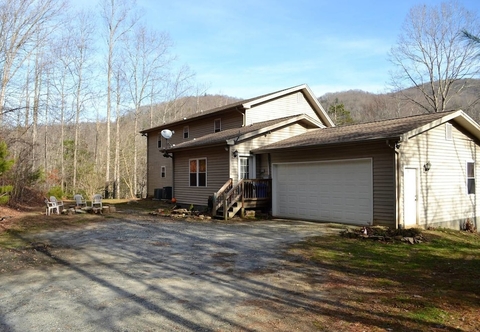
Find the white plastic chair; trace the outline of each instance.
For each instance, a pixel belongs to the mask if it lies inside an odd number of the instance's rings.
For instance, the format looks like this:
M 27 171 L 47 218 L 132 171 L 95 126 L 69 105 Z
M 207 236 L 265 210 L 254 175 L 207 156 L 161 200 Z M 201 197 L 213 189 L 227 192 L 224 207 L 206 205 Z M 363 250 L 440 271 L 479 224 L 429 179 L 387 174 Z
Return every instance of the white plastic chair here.
M 54 202 L 50 201 L 46 198 L 45 197 L 46 209 L 46 215 L 51 215 L 52 211 L 55 212 L 55 209 L 57 214 L 60 214 L 60 210 L 58 205 L 57 205 L 56 201 Z
M 102 207 L 103 209 L 102 202 L 102 195 L 98 194 L 95 194 L 92 198 L 92 204 L 91 206 L 94 211 L 98 211 L 102 212 Z
M 79 194 L 75 194 L 73 198 L 74 198 L 77 207 L 85 207 L 87 206 L 87 202 L 86 201 L 83 197 L 83 196 Z
M 54 202 L 57 206 L 60 212 L 60 209 L 63 210 L 63 205 L 64 207 L 63 201 L 59 200 L 54 196 L 50 196 L 50 202 Z

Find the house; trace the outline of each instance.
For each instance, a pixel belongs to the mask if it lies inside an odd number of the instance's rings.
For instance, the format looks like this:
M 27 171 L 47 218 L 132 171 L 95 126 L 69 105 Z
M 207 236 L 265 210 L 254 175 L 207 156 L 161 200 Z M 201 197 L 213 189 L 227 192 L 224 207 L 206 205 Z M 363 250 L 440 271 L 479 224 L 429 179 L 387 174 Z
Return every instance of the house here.
M 269 207 L 274 217 L 364 225 L 384 225 L 392 228 L 411 227 L 439 227 L 459 228 L 471 221 L 476 227 L 477 199 L 475 192 L 476 162 L 480 140 L 480 126 L 462 111 L 442 112 L 340 127 L 335 127 L 308 87 L 303 85 L 218 108 L 185 120 L 143 131 L 148 137 L 148 189 L 151 196 L 156 188 L 172 187 L 172 194 L 180 204 L 208 205 L 209 200 L 214 212 L 221 211 L 225 218 L 243 208 Z M 169 142 L 158 136 L 163 129 L 176 130 Z
M 301 85 L 287 89 L 209 110 L 200 112 L 182 120 L 141 131 L 142 135 L 147 136 L 147 196 L 161 196 L 167 198 L 175 197 L 179 204 L 202 206 L 208 206 L 208 199 L 231 179 L 234 185 L 241 179 L 254 179 L 259 178 L 270 179 L 268 155 L 253 155 L 250 150 L 303 133 L 314 128 L 322 128 L 335 126 L 307 85 Z M 174 134 L 167 140 L 161 134 L 162 130 L 168 130 Z

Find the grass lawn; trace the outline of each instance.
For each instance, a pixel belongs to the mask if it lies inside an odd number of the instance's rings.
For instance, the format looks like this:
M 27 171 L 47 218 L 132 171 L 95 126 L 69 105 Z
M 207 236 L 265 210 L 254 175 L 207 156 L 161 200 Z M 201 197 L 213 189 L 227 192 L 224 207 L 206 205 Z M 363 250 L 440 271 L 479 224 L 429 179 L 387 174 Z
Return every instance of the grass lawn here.
M 326 279 L 321 288 L 327 294 L 326 301 L 318 304 L 315 325 L 320 331 L 480 331 L 480 234 L 441 229 L 421 232 L 428 241 L 413 245 L 402 242 L 382 242 L 363 239 L 342 237 L 338 235 L 316 237 L 296 245 L 290 250 L 291 254 L 300 255 L 309 262 L 325 270 Z

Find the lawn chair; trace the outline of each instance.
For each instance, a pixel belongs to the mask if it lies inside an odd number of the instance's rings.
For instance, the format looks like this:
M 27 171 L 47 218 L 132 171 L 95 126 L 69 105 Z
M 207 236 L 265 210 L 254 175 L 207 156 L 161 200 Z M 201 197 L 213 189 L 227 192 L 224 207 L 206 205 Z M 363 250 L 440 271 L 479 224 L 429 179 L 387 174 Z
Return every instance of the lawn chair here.
M 58 208 L 60 212 L 60 208 L 63 212 L 63 205 L 64 207 L 63 201 L 59 200 L 54 196 L 50 196 L 50 202 L 54 202 Z
M 86 201 L 81 194 L 77 194 L 73 197 L 76 203 L 76 207 L 80 207 L 80 208 L 88 206 Z
M 60 211 L 59 206 L 58 206 L 56 201 L 53 202 L 45 198 L 46 208 L 46 215 L 51 215 L 52 211 L 55 212 L 55 209 L 57 214 L 60 214 Z
M 96 194 L 92 197 L 92 201 L 91 205 L 92 209 L 94 212 L 98 212 L 102 213 L 103 206 L 102 205 L 102 195 L 98 194 Z

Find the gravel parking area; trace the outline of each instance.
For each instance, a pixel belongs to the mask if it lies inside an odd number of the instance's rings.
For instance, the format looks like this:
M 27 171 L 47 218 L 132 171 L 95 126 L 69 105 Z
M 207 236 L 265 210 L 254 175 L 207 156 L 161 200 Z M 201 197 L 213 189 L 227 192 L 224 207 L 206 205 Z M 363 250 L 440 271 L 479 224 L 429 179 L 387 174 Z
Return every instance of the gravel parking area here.
M 322 281 L 322 271 L 299 258 L 286 252 L 288 245 L 308 237 L 332 232 L 328 225 L 296 221 L 263 221 L 232 223 L 173 221 L 169 219 L 133 220 L 115 220 L 92 224 L 82 228 L 43 232 L 34 236 L 39 248 L 38 255 L 48 255 L 55 264 L 0 276 L 0 331 L 297 331 L 314 330 L 314 305 L 325 297 L 314 286 Z

